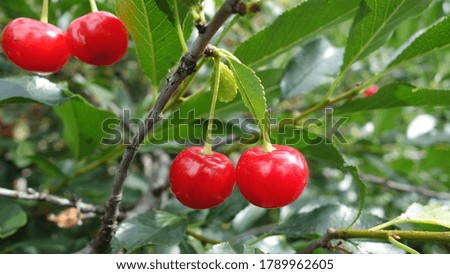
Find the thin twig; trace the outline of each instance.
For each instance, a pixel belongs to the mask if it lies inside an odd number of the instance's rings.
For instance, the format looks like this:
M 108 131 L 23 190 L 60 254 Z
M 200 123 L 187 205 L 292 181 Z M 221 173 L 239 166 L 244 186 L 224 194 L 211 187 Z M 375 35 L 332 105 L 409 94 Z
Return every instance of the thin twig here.
M 93 250 L 97 253 L 109 253 L 111 246 L 111 242 L 116 230 L 117 223 L 118 209 L 121 202 L 124 182 L 131 164 L 135 156 L 140 145 L 154 126 L 163 118 L 162 114 L 163 110 L 170 99 L 186 78 L 186 77 L 195 72 L 197 62 L 202 56 L 210 41 L 220 28 L 235 11 L 235 7 L 241 0 L 226 0 L 222 6 L 210 22 L 203 33 L 200 33 L 190 49 L 182 58 L 177 69 L 166 81 L 155 103 L 151 109 L 144 123 L 139 129 L 130 144 L 126 146 L 126 149 L 118 168 L 115 176 L 111 193 L 105 208 L 105 212 L 100 230 L 96 238 L 93 242 Z
M 361 177 L 364 181 L 385 186 L 391 189 L 406 192 L 410 192 L 419 194 L 427 197 L 441 199 L 450 200 L 450 193 L 433 191 L 423 187 L 416 186 L 405 184 L 400 183 L 381 177 L 370 175 L 363 174 Z
M 369 230 L 337 229 L 330 228 L 322 238 L 314 241 L 305 248 L 297 252 L 300 254 L 309 254 L 319 248 L 325 248 L 332 249 L 331 240 L 336 239 L 351 239 L 355 238 L 366 239 L 379 239 L 388 241 L 390 237 L 396 237 L 397 239 L 417 241 L 437 242 L 450 243 L 450 232 L 415 231 L 405 230 Z
M 297 252 L 299 254 L 310 254 L 315 250 L 319 248 L 328 248 L 329 245 L 331 240 L 335 239 L 334 231 L 336 231 L 332 229 L 329 229 L 325 235 L 322 238 L 315 241 L 314 241 L 306 247 L 303 249 Z
M 27 200 L 41 201 L 50 203 L 61 206 L 75 207 L 83 213 L 91 213 L 102 214 L 105 212 L 103 207 L 95 205 L 84 203 L 80 201 L 75 199 L 71 200 L 69 199 L 56 196 L 43 192 L 38 192 L 33 189 L 29 188 L 28 187 L 27 192 L 12 190 L 4 188 L 0 188 L 0 196 L 8 197 L 16 199 Z

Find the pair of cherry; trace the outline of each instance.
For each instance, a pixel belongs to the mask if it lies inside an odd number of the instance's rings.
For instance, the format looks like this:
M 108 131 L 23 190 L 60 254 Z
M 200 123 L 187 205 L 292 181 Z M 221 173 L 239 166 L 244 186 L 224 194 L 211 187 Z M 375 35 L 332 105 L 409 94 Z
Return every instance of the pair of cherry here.
M 110 13 L 101 11 L 92 12 L 73 21 L 69 26 L 66 33 L 59 28 L 49 23 L 27 18 L 18 18 L 10 22 L 5 28 L 2 35 L 2 46 L 6 56 L 15 64 L 22 69 L 34 72 L 51 73 L 58 71 L 67 63 L 71 55 L 84 62 L 92 65 L 103 66 L 111 65 L 119 61 L 125 55 L 128 45 L 128 35 L 124 25 L 116 16 Z
M 185 149 L 175 158 L 170 171 L 170 186 L 177 199 L 186 206 L 196 209 L 205 209 L 219 205 L 229 197 L 233 189 L 235 181 L 241 193 L 250 203 L 263 208 L 280 208 L 293 202 L 303 193 L 308 181 L 308 166 L 302 154 L 292 147 L 281 145 L 274 145 L 272 150 L 265 152 L 262 146 L 253 147 L 244 152 L 240 158 L 235 169 L 229 158 L 221 153 L 213 152 L 209 155 L 205 155 L 200 147 L 193 147 Z

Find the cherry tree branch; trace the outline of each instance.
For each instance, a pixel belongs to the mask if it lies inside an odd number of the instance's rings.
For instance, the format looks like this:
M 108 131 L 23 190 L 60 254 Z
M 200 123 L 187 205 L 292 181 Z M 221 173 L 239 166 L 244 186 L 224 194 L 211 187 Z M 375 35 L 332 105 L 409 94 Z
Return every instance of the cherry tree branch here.
M 140 145 L 154 126 L 163 118 L 162 113 L 169 100 L 188 76 L 195 72 L 197 62 L 203 55 L 210 41 L 220 28 L 232 14 L 236 12 L 236 7 L 240 0 L 226 0 L 206 27 L 206 29 L 196 39 L 189 50 L 182 58 L 176 70 L 166 81 L 156 101 L 145 120 L 143 125 L 139 128 L 138 132 L 127 146 L 118 168 L 115 176 L 111 193 L 106 205 L 101 227 L 96 239 L 95 238 L 92 245 L 94 253 L 109 253 L 111 246 L 111 242 L 116 230 L 120 201 L 121 203 L 124 182 L 131 164 L 135 156 Z
M 312 243 L 305 248 L 297 252 L 300 254 L 309 254 L 319 248 L 334 248 L 331 244 L 331 240 L 336 239 L 358 239 L 356 238 L 365 239 L 379 239 L 388 241 L 389 237 L 392 237 L 399 240 L 425 241 L 430 242 L 435 242 L 450 243 L 450 232 L 415 231 L 405 230 L 365 230 L 343 229 L 336 229 L 330 228 L 322 238 L 312 242 Z
M 363 174 L 361 177 L 364 181 L 371 183 L 385 186 L 391 189 L 406 192 L 410 192 L 415 193 L 431 198 L 450 200 L 450 193 L 433 191 L 426 188 L 405 184 L 400 183 L 381 177 L 370 175 Z
M 26 192 L 24 191 L 20 191 L 12 190 L 0 187 L 0 196 L 8 197 L 16 199 L 26 200 L 30 200 L 46 202 L 61 206 L 76 207 L 80 212 L 85 213 L 91 213 L 102 214 L 105 212 L 103 207 L 101 206 L 84 203 L 79 200 L 75 199 L 69 199 L 60 197 L 43 192 L 38 192 L 34 189 L 28 188 Z

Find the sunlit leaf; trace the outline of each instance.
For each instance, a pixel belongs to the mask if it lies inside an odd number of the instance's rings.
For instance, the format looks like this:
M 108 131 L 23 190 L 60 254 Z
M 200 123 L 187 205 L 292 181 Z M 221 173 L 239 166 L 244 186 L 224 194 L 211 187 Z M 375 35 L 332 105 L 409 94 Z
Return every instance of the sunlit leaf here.
M 359 0 L 316 0 L 312 1 L 307 1 L 292 9 L 287 11 L 280 16 L 268 27 L 250 38 L 239 46 L 234 54 L 244 63 L 253 67 L 263 64 L 278 55 L 284 52 L 314 35 L 351 17 L 358 8 Z
M 68 92 L 67 94 L 57 85 L 42 77 L 36 76 L 23 76 L 25 77 L 0 78 L 0 103 L 14 103 L 33 102 L 37 102 L 51 106 L 56 106 L 61 104 L 70 99 L 72 97 Z
M 174 8 L 173 1 L 169 0 L 115 0 L 117 13 L 127 28 L 136 44 L 137 56 L 144 71 L 151 81 L 154 86 L 158 86 L 160 82 L 167 74 L 169 69 L 175 65 L 179 60 L 183 52 L 182 44 L 180 38 L 177 28 L 177 22 Z M 192 23 L 182 32 L 182 37 L 188 37 L 192 29 Z M 189 14 L 186 9 L 179 17 L 180 24 L 184 23 L 184 18 Z
M 308 94 L 324 84 L 330 83 L 334 80 L 334 76 L 338 73 L 342 63 L 342 59 L 344 50 L 340 48 L 335 48 L 325 37 L 311 42 L 300 48 L 298 53 L 296 55 L 289 63 L 284 72 L 283 78 L 281 82 L 282 99 L 289 99 L 296 96 Z

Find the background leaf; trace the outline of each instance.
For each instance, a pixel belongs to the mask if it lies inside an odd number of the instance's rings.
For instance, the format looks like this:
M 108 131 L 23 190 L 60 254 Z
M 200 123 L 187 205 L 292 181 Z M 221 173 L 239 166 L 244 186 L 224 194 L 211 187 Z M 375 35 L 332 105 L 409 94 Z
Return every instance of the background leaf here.
M 389 243 L 378 242 L 374 241 L 362 240 L 353 240 L 350 242 L 346 241 L 341 245 L 351 250 L 355 254 L 405 254 L 406 252 L 400 248 L 396 247 Z
M 414 203 L 409 206 L 405 213 L 401 214 L 399 218 L 399 222 L 417 223 L 437 225 L 446 227 L 450 229 L 450 208 L 448 205 L 434 206 L 427 205 L 425 206 L 418 203 Z
M 269 26 L 240 45 L 236 51 L 235 54 L 242 62 L 250 66 L 257 66 L 263 64 L 279 54 L 289 49 L 313 35 L 324 30 L 328 27 L 333 26 L 351 17 L 358 8 L 359 0 L 316 0 L 312 1 L 307 1 L 292 9 L 287 11 L 280 16 Z
M 136 44 L 137 56 L 144 71 L 151 81 L 155 88 L 167 74 L 169 69 L 175 65 L 179 60 L 182 54 L 182 48 L 175 21 L 175 15 L 172 1 L 164 0 L 115 0 L 118 15 L 124 23 Z M 188 37 L 192 28 L 186 26 L 184 36 Z M 183 22 L 188 13 L 186 8 L 179 21 Z M 179 4 L 179 9 L 183 6 Z
M 302 152 L 310 167 L 309 184 L 299 199 L 280 209 L 263 209 L 249 204 L 237 191 L 222 205 L 208 210 L 193 210 L 180 204 L 165 185 L 168 182 L 170 163 L 185 146 L 202 145 L 205 135 L 211 100 L 210 79 L 212 62 L 207 62 L 183 88 L 183 99 L 171 102 L 164 112 L 165 118 L 145 140 L 149 143 L 141 147 L 124 184 L 123 210 L 138 210 L 152 196 L 149 213 L 160 209 L 185 219 L 191 231 L 215 241 L 222 241 L 211 253 L 254 252 L 250 246 L 242 246 L 288 220 L 298 222 L 297 225 L 322 224 L 323 227 L 292 236 L 271 236 L 253 245 L 265 253 L 293 253 L 309 244 L 312 239 L 323 234 L 329 225 L 349 226 L 357 217 L 365 201 L 364 213 L 355 225 L 356 229 L 370 212 L 387 219 L 375 219 L 364 227 L 389 225 L 413 203 L 419 203 L 426 209 L 439 204 L 449 205 L 444 199 L 450 188 L 450 109 L 444 104 L 450 90 L 450 55 L 448 45 L 449 0 L 429 0 L 430 8 L 416 9 L 417 16 L 399 14 L 398 18 L 404 21 L 387 31 L 387 42 L 368 51 L 375 53 L 358 58 L 345 73 L 341 73 L 330 88 L 328 82 L 317 84 L 336 73 L 323 73 L 302 62 L 290 79 L 294 82 L 302 69 L 319 75 L 306 80 L 314 88 L 308 93 L 285 100 L 281 96 L 281 80 L 291 59 L 294 64 L 296 53 L 304 51 L 307 44 L 323 38 L 336 48 L 346 47 L 353 19 L 363 0 L 261 0 L 261 12 L 246 16 L 232 15 L 211 42 L 219 42 L 218 46 L 239 53 L 239 58 L 248 61 L 263 85 L 272 126 L 274 143 L 289 145 Z M 128 54 L 117 64 L 108 67 L 91 67 L 73 59 L 59 72 L 46 76 L 28 73 L 15 66 L 5 55 L 0 53 L 0 79 L 32 79 L 34 76 L 49 80 L 62 89 L 63 101 L 55 105 L 71 104 L 72 93 L 81 95 L 93 109 L 112 109 L 115 114 L 123 110 L 124 125 L 108 128 L 108 146 L 100 145 L 80 160 L 63 138 L 63 129 L 67 127 L 52 108 L 37 100 L 23 97 L 8 97 L 0 106 L 0 188 L 23 189 L 24 186 L 68 198 L 75 196 L 90 204 L 103 205 L 111 192 L 113 174 L 123 152 L 123 141 L 129 141 L 133 133 L 126 130 L 129 123 L 135 130 L 149 110 L 152 91 L 148 75 L 138 61 L 150 63 L 150 59 L 139 60 L 136 48 L 144 46 L 143 54 L 150 56 L 144 44 L 137 43 L 147 33 L 141 22 L 158 18 L 148 16 L 151 10 L 126 10 L 133 35 Z M 73 253 L 85 247 L 97 234 L 101 223 L 101 215 L 83 220 L 83 225 L 63 230 L 45 220 L 46 215 L 64 210 L 51 202 L 3 200 L 20 205 L 27 214 L 27 223 L 6 239 L 0 239 L 0 253 Z M 258 129 L 239 92 L 235 99 L 227 104 L 218 101 L 214 125 L 214 150 L 226 153 L 235 164 L 246 148 L 257 144 L 252 141 L 258 136 Z M 190 37 L 194 19 L 180 0 L 141 0 L 160 10 L 164 24 L 156 30 L 154 40 L 173 37 L 167 45 L 174 50 L 162 48 L 156 58 L 171 55 L 167 62 L 162 61 L 156 72 L 162 86 L 166 72 L 172 71 L 170 62 L 178 62 L 181 55 L 181 45 L 169 45 L 189 36 L 188 47 L 199 32 Z M 321 111 L 325 90 L 331 99 L 359 86 L 359 83 L 376 84 L 382 87 L 392 83 L 405 83 L 407 95 L 396 97 L 396 90 L 392 94 L 380 94 L 389 98 L 375 103 L 381 97 L 363 98 L 361 110 L 333 118 L 329 111 Z M 162 226 L 154 240 L 164 240 L 164 245 L 142 243 L 143 245 L 126 252 L 140 254 L 159 253 L 205 253 L 214 245 L 205 244 L 183 230 L 170 239 L 183 238 L 178 244 L 168 246 L 163 232 L 176 230 L 176 225 Z M 89 12 L 88 2 L 79 0 L 52 1 L 48 21 L 64 30 L 72 20 Z M 22 16 L 38 19 L 43 0 L 10 0 L 0 4 L 0 31 L 12 19 Z M 400 250 L 383 240 L 347 239 L 341 246 L 358 253 L 398 253 Z M 449 227 L 434 224 L 402 221 L 389 229 L 447 232 Z M 436 254 L 448 253 L 448 246 L 428 241 L 408 241 L 407 244 L 421 253 Z M 225 0 L 205 1 L 205 16 L 208 22 Z M 306 115 L 295 127 L 290 125 L 284 134 L 274 126 L 280 121 Z M 174 12 L 172 5 L 178 1 L 182 31 L 176 33 L 170 17 Z M 155 230 L 142 225 L 139 234 L 130 228 L 124 235 L 145 238 Z M 115 0 L 98 1 L 99 9 L 115 13 Z M 332 105 L 336 111 L 348 101 L 356 102 L 364 96 L 356 95 Z M 323 210 L 322 223 L 316 219 L 320 208 L 334 205 L 336 210 Z M 434 218 L 442 220 L 438 211 L 424 218 L 426 223 Z M 98 111 L 82 119 L 88 124 L 96 118 Z M 375 22 L 388 20 L 383 13 L 377 13 Z M 341 253 L 324 248 L 316 250 L 315 253 Z M 358 174 L 367 180 L 367 195 Z M 378 104 L 376 111 L 364 110 L 371 104 Z M 413 105 L 407 107 L 382 108 L 387 105 Z M 121 0 L 123 7 L 138 2 Z M 404 1 L 405 5 L 417 5 L 415 0 Z M 287 229 L 287 234 L 297 231 L 294 226 Z M 165 28 L 172 29 L 172 33 L 158 30 Z M 124 249 L 115 244 L 115 252 Z M 313 113 L 304 110 L 321 108 Z M 305 58 L 314 57 L 311 50 Z M 424 89 L 426 96 L 417 97 Z M 387 186 L 376 183 L 388 181 Z M 22 88 L 14 88 L 13 95 Z M 375 1 L 381 5 L 388 1 Z
M 58 236 L 58 237 L 38 239 L 31 239 L 28 241 L 18 242 L 9 247 L 12 253 L 17 254 L 70 254 L 78 251 L 85 247 L 89 243 L 89 239 L 87 237 L 77 238 L 76 239 L 62 236 Z
M 389 36 L 402 22 L 411 17 L 420 14 L 431 2 L 427 0 L 418 0 L 414 1 L 408 0 L 362 0 L 359 10 L 355 18 L 350 32 L 344 57 L 344 62 L 341 71 L 344 72 L 356 61 L 365 57 L 375 50 L 379 48 L 385 43 Z
M 42 77 L 34 76 L 26 76 L 22 77 L 0 78 L 0 103 L 38 102 L 44 104 L 51 106 L 56 106 L 61 104 L 71 98 L 71 95 L 65 94 L 59 86 Z
M 344 114 L 357 112 L 400 107 L 417 106 L 446 106 L 450 105 L 450 91 L 444 90 L 436 90 L 420 88 L 405 84 L 399 84 L 395 83 L 383 87 L 375 94 L 365 98 L 355 99 L 346 103 L 335 111 L 334 114 Z
M 103 124 L 105 121 L 118 122 L 117 117 L 112 112 L 95 108 L 94 106 L 87 102 L 80 96 L 77 95 L 69 101 L 62 105 L 54 109 L 63 122 L 64 128 L 64 139 L 65 141 L 72 151 L 76 158 L 83 158 L 91 153 L 100 146 L 100 142 L 105 134 L 103 130 Z
M 180 216 L 161 211 L 157 211 L 155 212 L 149 212 L 139 215 L 120 224 L 118 228 L 117 232 L 113 241 L 113 245 L 115 249 L 124 248 L 129 251 L 131 251 L 141 246 L 146 245 L 153 244 L 165 246 L 171 246 L 176 245 L 183 239 L 187 225 L 186 219 Z
M 330 204 L 315 209 L 309 212 L 295 214 L 283 223 L 277 226 L 273 231 L 274 233 L 284 235 L 295 238 L 306 237 L 306 238 L 319 236 L 325 234 L 328 228 L 343 229 L 350 225 L 353 221 L 358 213 L 355 209 L 339 204 Z M 381 219 L 371 214 L 363 213 L 353 227 L 356 229 L 368 229 L 382 222 Z
M 284 137 L 280 136 L 281 138 L 277 140 L 277 143 L 287 144 L 291 146 L 296 148 L 304 154 L 307 159 L 313 159 L 326 165 L 337 168 L 342 168 L 346 166 L 345 160 L 334 144 L 326 142 L 324 138 L 317 136 L 309 140 L 304 140 L 303 142 L 293 143 L 289 141 L 285 141 Z M 295 128 L 292 134 L 288 133 L 289 139 L 299 140 L 308 134 L 304 131 Z
M 341 153 L 334 144 L 317 135 L 316 137 L 310 138 L 311 133 L 295 128 L 285 127 L 284 135 L 276 134 L 277 143 L 287 144 L 299 150 L 305 157 L 309 161 L 308 165 L 312 167 L 311 160 L 312 160 L 325 165 L 339 169 L 344 172 L 347 172 L 351 174 L 357 190 L 358 196 L 358 210 L 352 222 L 349 222 L 348 225 L 351 226 L 358 220 L 363 211 L 365 203 L 367 192 L 366 186 L 360 177 L 359 174 L 358 168 L 352 165 L 348 164 Z
M 403 46 L 402 50 L 396 57 L 388 66 L 387 69 L 392 68 L 410 60 L 424 55 L 432 52 L 441 48 L 446 47 L 450 45 L 450 16 L 447 16 L 446 18 L 434 25 L 423 33 L 413 40 L 408 42 L 406 46 Z
M 284 72 L 282 81 L 281 82 L 281 91 L 282 99 L 289 99 L 296 96 L 307 94 L 325 84 L 330 83 L 334 80 L 334 76 L 338 73 L 341 66 L 344 49 L 336 48 L 325 38 L 321 38 L 308 43 L 301 47 L 296 55 L 289 63 Z
M 213 246 L 207 253 L 210 254 L 262 254 L 264 253 L 260 250 L 252 246 L 247 245 L 233 244 L 229 243 L 231 242 L 226 242 L 224 243 L 218 244 Z
M 356 224 L 363 212 L 364 207 L 367 193 L 367 188 L 365 184 L 362 180 L 359 174 L 358 169 L 357 167 L 350 165 L 344 166 L 344 170 L 350 172 L 352 175 L 353 181 L 355 184 L 357 189 L 358 195 L 358 210 L 357 214 L 353 220 L 348 226 L 348 228 L 352 227 L 355 223 Z
M 63 178 L 67 177 L 65 175 L 56 164 L 52 163 L 49 159 L 39 155 L 34 155 L 30 157 L 31 161 L 50 177 L 56 177 Z
M 238 187 L 235 187 L 230 197 L 223 203 L 216 207 L 210 209 L 207 217 L 207 221 L 210 222 L 228 223 L 244 208 L 248 205 L 248 203 L 239 191 Z
M 24 226 L 27 222 L 27 214 L 23 211 L 21 207 L 14 202 L 10 200 L 1 200 L 0 203 L 1 212 L 0 215 L 0 239 L 5 238 L 13 234 L 20 228 Z

